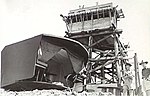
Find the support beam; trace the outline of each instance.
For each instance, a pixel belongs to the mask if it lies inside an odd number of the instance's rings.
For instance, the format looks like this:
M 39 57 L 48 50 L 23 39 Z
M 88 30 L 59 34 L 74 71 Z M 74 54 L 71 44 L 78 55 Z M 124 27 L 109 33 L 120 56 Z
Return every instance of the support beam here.
M 110 31 L 106 30 L 108 31 L 104 31 L 100 32 L 102 31 L 98 32 L 93 32 L 94 33 L 91 32 L 90 34 L 89 32 L 89 34 L 85 32 L 84 33 L 84 34 L 81 34 L 81 32 L 77 33 L 68 33 L 73 36 L 69 37 L 73 39 L 79 38 L 83 38 L 91 36 L 91 34 L 92 33 L 92 35 L 93 36 L 98 36 L 102 35 L 100 36 L 104 35 L 108 35 L 113 33 L 120 34 L 122 33 L 122 30 L 116 30 L 115 32 L 108 30 Z M 75 34 L 76 34 L 76 35 L 75 36 Z M 78 35 L 77 36 L 77 34 L 78 34 Z M 85 34 L 85 33 L 86 33 L 86 34 Z
M 102 68 L 102 67 L 106 67 L 105 66 L 110 64 L 114 62 L 114 60 L 110 60 L 112 61 L 108 61 L 104 64 L 99 66 L 94 69 L 92 69 L 88 72 L 93 72 L 98 70 Z
M 134 60 L 135 74 L 135 84 L 136 90 L 135 91 L 135 95 L 140 96 L 144 93 L 142 91 L 141 87 L 142 89 L 141 85 L 139 73 L 138 63 L 137 58 L 137 54 L 135 52 Z
M 105 40 L 110 37 L 112 36 L 110 35 L 107 36 L 101 39 L 94 43 L 90 46 L 88 47 L 92 47 L 101 42 Z
M 115 56 L 117 60 L 118 59 L 116 62 L 116 66 L 118 78 L 118 84 L 121 84 L 121 74 L 120 70 L 122 70 L 120 68 L 118 56 L 119 50 L 118 49 L 118 45 L 117 38 L 118 38 L 116 34 L 114 34 L 114 46 L 115 50 L 114 48 L 115 52 Z
M 128 60 L 129 59 L 133 59 L 133 57 L 127 57 L 120 56 L 116 57 L 102 57 L 96 60 L 92 58 L 88 60 L 92 62 L 99 61 L 110 60 L 119 59 Z
M 107 53 L 109 52 L 104 51 L 94 48 L 93 47 L 93 51 L 99 52 L 103 54 L 107 54 L 113 56 L 115 55 L 111 52 Z
M 114 64 L 112 64 L 112 72 L 114 73 L 115 72 Z M 115 78 L 114 79 L 114 74 L 113 75 L 112 73 L 113 82 Z
M 91 61 L 89 61 L 86 67 L 87 69 L 87 78 L 86 83 L 91 83 L 91 72 L 88 72 L 92 69 L 92 65 Z M 89 42 L 88 46 L 92 46 L 91 45 L 93 42 L 93 37 L 91 35 L 89 38 Z M 92 58 L 92 48 L 89 48 L 88 50 L 89 54 L 88 58 Z

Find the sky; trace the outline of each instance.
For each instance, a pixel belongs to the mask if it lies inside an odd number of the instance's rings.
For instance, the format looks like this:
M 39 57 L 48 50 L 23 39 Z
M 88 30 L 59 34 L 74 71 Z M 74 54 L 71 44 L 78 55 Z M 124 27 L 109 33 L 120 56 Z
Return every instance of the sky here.
M 43 33 L 48 34 L 50 34 L 58 36 L 64 36 L 65 34 L 66 28 L 65 24 L 60 16 L 60 14 L 67 15 L 68 11 L 72 9 L 78 9 L 80 4 L 85 6 L 85 7 L 92 6 L 96 5 L 96 1 L 99 4 L 103 4 L 113 2 L 114 6 L 118 5 L 118 9 L 122 9 L 125 15 L 125 18 L 121 19 L 118 23 L 118 29 L 122 29 L 123 30 L 123 34 L 121 36 L 121 40 L 125 42 L 130 44 L 131 49 L 131 53 L 137 53 L 138 57 L 138 61 L 141 62 L 141 60 L 145 60 L 150 62 L 150 52 L 149 47 L 150 49 L 150 18 L 149 20 L 150 14 L 150 0 L 0 0 L 0 50 L 1 50 L 7 45 L 38 35 Z

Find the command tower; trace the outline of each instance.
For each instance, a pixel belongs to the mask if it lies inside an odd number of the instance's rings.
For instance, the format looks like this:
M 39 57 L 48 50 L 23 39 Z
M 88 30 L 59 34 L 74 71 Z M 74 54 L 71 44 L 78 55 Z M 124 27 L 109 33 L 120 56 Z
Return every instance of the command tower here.
M 106 88 L 110 88 L 108 90 L 117 95 L 121 94 L 120 93 L 121 87 L 121 78 L 124 73 L 123 71 L 124 69 L 125 64 L 128 62 L 126 48 L 128 47 L 122 43 L 119 39 L 120 36 L 123 30 L 117 29 L 117 23 L 121 18 L 125 18 L 122 9 L 118 10 L 117 11 L 117 6 L 115 7 L 114 8 L 112 2 L 107 4 L 98 5 L 90 7 L 85 7 L 83 6 L 78 9 L 72 10 L 71 9 L 67 16 L 63 16 L 61 15 L 66 24 L 67 29 L 65 37 L 67 37 L 78 41 L 84 45 L 87 49 L 89 54 L 88 59 L 89 57 L 87 66 L 85 66 L 87 74 L 87 78 L 86 82 L 87 84 L 94 83 L 98 82 L 99 79 L 101 82 L 99 87 L 100 87 L 107 90 L 105 91 L 108 91 Z

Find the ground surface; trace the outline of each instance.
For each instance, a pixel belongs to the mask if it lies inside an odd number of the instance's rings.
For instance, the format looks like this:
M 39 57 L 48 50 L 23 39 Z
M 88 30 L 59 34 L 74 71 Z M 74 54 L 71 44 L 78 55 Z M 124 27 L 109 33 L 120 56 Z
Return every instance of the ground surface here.
M 40 90 L 26 91 L 17 92 L 11 91 L 5 91 L 4 89 L 0 89 L 0 96 L 115 96 L 110 94 L 110 93 L 95 92 L 86 92 L 78 93 L 74 92 L 74 93 L 67 91 L 52 90 Z

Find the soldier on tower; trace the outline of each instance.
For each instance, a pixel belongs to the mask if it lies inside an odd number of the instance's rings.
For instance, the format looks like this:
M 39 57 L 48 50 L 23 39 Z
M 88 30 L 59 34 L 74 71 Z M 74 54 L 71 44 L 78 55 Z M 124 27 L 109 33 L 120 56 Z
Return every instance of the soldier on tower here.
M 130 71 L 130 67 L 133 66 L 129 63 L 126 63 L 125 68 L 124 74 L 123 77 L 124 84 L 123 87 L 123 96 L 130 96 L 131 92 L 131 86 L 133 78 L 133 75 L 131 69 Z
M 143 66 L 142 73 L 143 84 L 143 88 L 146 94 L 146 96 L 149 96 L 150 94 L 150 68 L 146 68 L 148 67 L 146 66 L 148 63 L 146 60 L 145 63 L 142 59 L 142 62 L 139 64 Z

